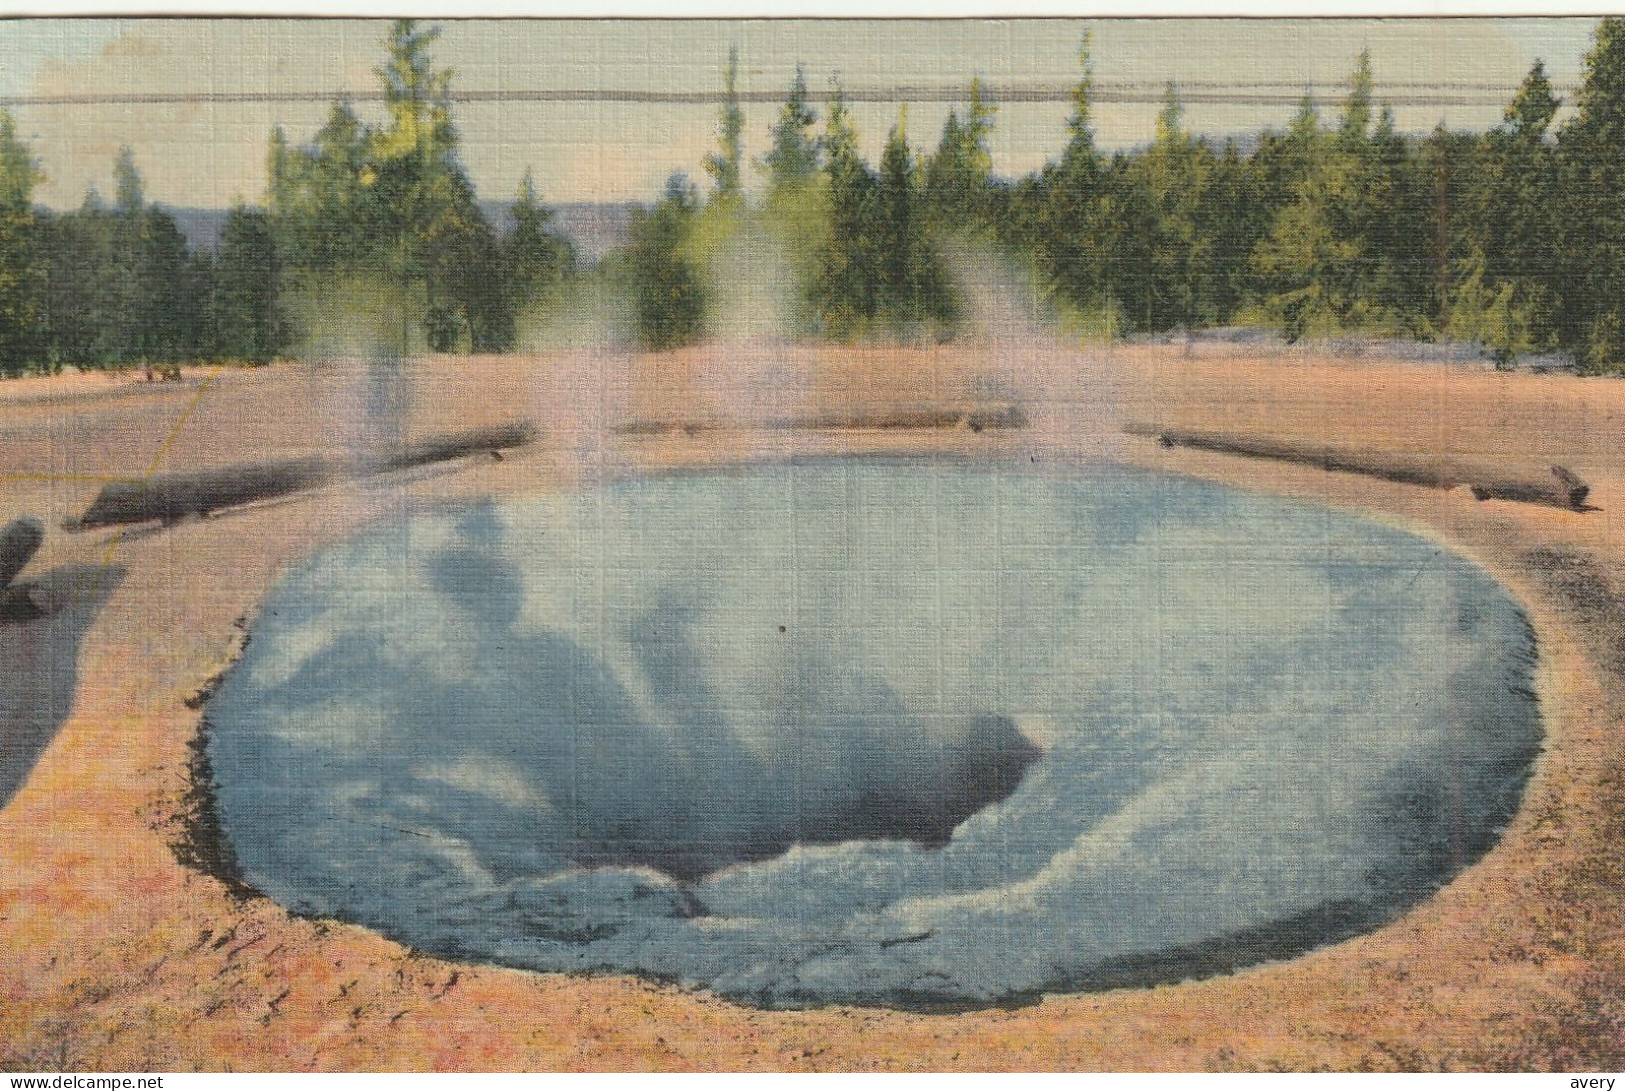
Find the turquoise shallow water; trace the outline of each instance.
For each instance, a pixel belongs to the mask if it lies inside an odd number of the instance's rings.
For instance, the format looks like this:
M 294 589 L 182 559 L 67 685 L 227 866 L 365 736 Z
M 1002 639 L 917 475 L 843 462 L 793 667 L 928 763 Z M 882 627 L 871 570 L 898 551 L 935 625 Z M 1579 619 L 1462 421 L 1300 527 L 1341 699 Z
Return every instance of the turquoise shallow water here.
M 1061 474 L 1012 464 L 854 458 L 655 477 L 584 492 L 490 504 L 382 525 L 313 557 L 270 594 L 246 652 L 207 709 L 218 810 L 247 882 L 298 912 L 355 920 L 428 952 L 544 970 L 623 971 L 680 981 L 765 1007 L 868 1003 L 932 1010 L 1017 1002 L 1042 993 L 1182 979 L 1295 952 L 1372 927 L 1423 898 L 1485 850 L 1515 810 L 1540 738 L 1530 627 L 1510 595 L 1476 566 L 1425 540 L 1363 519 L 1151 472 L 1104 467 Z

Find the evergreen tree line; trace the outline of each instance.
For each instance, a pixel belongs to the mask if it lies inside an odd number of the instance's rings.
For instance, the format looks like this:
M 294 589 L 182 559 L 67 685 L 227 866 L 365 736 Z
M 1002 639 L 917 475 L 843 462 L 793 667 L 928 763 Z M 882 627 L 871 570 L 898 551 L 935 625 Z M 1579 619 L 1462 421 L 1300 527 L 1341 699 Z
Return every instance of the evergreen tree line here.
M 934 150 L 913 150 L 903 107 L 875 164 L 861 156 L 851 114 L 836 83 L 819 117 L 799 67 L 759 162 L 763 196 L 748 200 L 737 53 L 729 54 L 717 150 L 706 159 L 707 193 L 676 175 L 659 201 L 634 216 L 630 242 L 605 268 L 635 299 L 640 340 L 659 350 L 700 340 L 728 294 L 719 273 L 731 239 L 750 229 L 774 240 L 798 287 L 794 334 L 816 337 L 951 336 L 964 311 L 943 253 L 960 239 L 1002 250 L 1029 265 L 1065 323 L 1114 335 L 1237 324 L 1273 326 L 1290 339 L 1355 331 L 1480 340 L 1507 361 L 1526 353 L 1567 350 L 1591 373 L 1625 369 L 1625 19 L 1601 20 L 1567 122 L 1554 124 L 1560 104 L 1538 62 L 1490 131 L 1403 135 L 1375 104 L 1369 57 L 1362 54 L 1337 113 L 1327 121 L 1307 95 L 1288 127 L 1217 145 L 1188 131 L 1177 89 L 1171 84 L 1149 144 L 1108 156 L 1095 142 L 1089 40 L 1083 42 L 1065 146 L 1044 168 L 1017 180 L 994 176 L 987 144 L 997 112 L 975 81 L 967 103 L 950 111 Z M 485 219 L 459 155 L 447 73 L 428 57 L 437 32 L 403 19 L 392 26 L 382 67 L 386 120 L 369 126 L 343 101 L 305 145 L 272 133 L 264 207 L 234 206 L 215 252 L 191 252 L 170 213 L 147 203 L 132 155 L 121 153 L 110 207 L 92 193 L 76 211 L 55 214 L 32 203 L 40 172 L 9 115 L 0 110 L 0 372 L 160 364 L 201 357 L 265 361 L 299 344 L 308 315 L 370 293 L 391 299 L 402 348 L 481 352 L 513 346 L 518 318 L 573 272 L 574 257 L 526 177 L 505 235 Z
M 1233 138 L 1217 145 L 1188 131 L 1176 86 L 1169 86 L 1152 141 L 1140 149 L 1108 155 L 1097 146 L 1091 114 L 1092 64 L 1086 37 L 1063 151 L 1042 169 L 1013 181 L 993 175 L 987 141 L 997 113 L 974 80 L 968 105 L 950 111 L 935 149 L 916 154 L 907 143 L 905 106 L 876 166 L 864 161 L 838 84 L 825 107 L 822 133 L 799 67 L 759 164 L 767 185 L 755 215 L 776 231 L 795 265 L 809 318 L 804 333 L 840 338 L 886 329 L 951 331 L 961 309 L 941 252 L 955 236 L 989 243 L 1028 262 L 1063 318 L 1074 325 L 1119 334 L 1243 324 L 1275 327 L 1289 340 L 1355 331 L 1480 341 L 1505 363 L 1527 353 L 1568 350 L 1589 373 L 1625 369 L 1625 19 L 1600 21 L 1568 122 L 1553 126 L 1560 103 L 1537 61 L 1494 129 L 1475 134 L 1439 127 L 1422 138 L 1399 133 L 1390 110 L 1376 108 L 1369 54 L 1361 54 L 1338 112 L 1328 123 L 1308 95 L 1286 128 L 1266 131 L 1244 152 Z M 718 151 L 706 161 L 713 187 L 704 202 L 680 176 L 634 230 L 633 261 L 642 334 L 650 346 L 667 347 L 705 335 L 705 255 L 692 242 L 706 216 L 742 217 L 742 119 L 735 90 L 737 56 L 729 56 Z
M 80 368 L 167 365 L 194 359 L 270 360 L 301 343 L 303 319 L 362 296 L 398 318 L 400 349 L 423 346 L 435 351 L 500 351 L 515 344 L 517 317 L 574 270 L 573 249 L 553 229 L 527 172 L 512 210 L 512 228 L 500 238 L 477 204 L 474 189 L 458 158 L 458 137 L 450 115 L 450 72 L 434 69 L 427 50 L 439 32 L 400 19 L 389 32 L 386 64 L 378 69 L 388 118 L 383 126 L 367 126 L 345 102 L 334 103 L 327 122 L 307 145 L 292 146 L 279 128 L 270 139 L 265 207 L 236 204 L 227 215 L 217 249 L 191 251 L 170 212 L 146 202 L 133 156 L 124 148 L 115 166 L 116 200 L 109 208 L 92 192 L 78 210 L 59 215 L 32 203 L 41 175 L 10 114 L 0 110 L 0 374 Z
M 985 139 L 992 110 L 981 101 L 980 83 L 975 84 L 969 120 L 962 128 L 951 114 L 942 152 L 927 163 L 910 150 L 904 105 L 875 166 L 860 155 L 858 134 L 838 85 L 827 106 L 821 133 L 800 65 L 770 136 L 770 149 L 755 165 L 767 181 L 764 199 L 753 207 L 744 194 L 743 114 L 737 94 L 738 53 L 730 50 L 719 122 L 719 148 L 704 161 L 712 185 L 705 199 L 681 172 L 670 176 L 664 197 L 650 209 L 634 215 L 631 243 L 622 261 L 637 305 L 639 340 L 657 350 L 697 341 L 705 336 L 708 316 L 729 302 L 714 298 L 715 263 L 727 261 L 729 240 L 749 225 L 761 226 L 793 269 L 800 296 L 795 334 L 846 339 L 874 334 L 949 333 L 960 309 L 940 253 L 941 232 L 936 225 L 952 197 L 981 200 L 967 173 L 992 184 Z
M 192 253 L 172 215 L 145 202 L 140 178 L 128 148 L 122 151 L 115 167 L 116 199 L 110 208 L 93 192 L 78 210 L 58 215 L 32 205 L 29 196 L 40 177 L 8 114 L 0 113 L 0 342 L 0 374 L 10 377 L 29 371 L 57 372 L 65 365 L 89 367 L 170 366 L 182 360 L 222 356 L 266 360 L 258 345 L 269 336 L 254 326 L 263 316 L 269 280 L 256 263 L 264 218 L 242 207 L 231 210 L 218 253 Z

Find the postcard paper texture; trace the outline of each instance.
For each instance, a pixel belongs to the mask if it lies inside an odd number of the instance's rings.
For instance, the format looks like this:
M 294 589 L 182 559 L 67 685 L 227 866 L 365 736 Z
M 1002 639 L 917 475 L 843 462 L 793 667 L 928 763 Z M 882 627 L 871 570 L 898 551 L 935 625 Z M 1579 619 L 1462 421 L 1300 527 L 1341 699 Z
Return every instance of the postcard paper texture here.
M 0 20 L 0 1068 L 14 1071 L 1619 1069 L 1622 1054 L 1625 560 L 1614 520 L 1625 486 L 1625 20 L 1599 19 L 314 20 L 201 18 Z

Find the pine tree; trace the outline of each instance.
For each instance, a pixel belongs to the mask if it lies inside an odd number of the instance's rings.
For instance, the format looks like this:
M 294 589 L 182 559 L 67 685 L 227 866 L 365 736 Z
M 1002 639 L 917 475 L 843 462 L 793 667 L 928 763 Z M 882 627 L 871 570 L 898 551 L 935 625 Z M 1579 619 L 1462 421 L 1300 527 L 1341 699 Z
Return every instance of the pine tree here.
M 633 215 L 628 261 L 637 311 L 638 337 L 644 347 L 657 352 L 697 342 L 703 334 L 705 299 L 699 272 L 687 250 L 699 204 L 689 180 L 679 173 L 669 176 L 664 196 L 649 212 L 639 208 Z
M 916 249 L 919 242 L 920 225 L 918 221 L 914 162 L 907 140 L 907 107 L 905 103 L 899 110 L 898 120 L 890 132 L 881 157 L 871 230 L 880 260 L 878 289 L 881 308 L 899 325 L 923 312 L 923 287 L 916 279 L 916 271 L 922 263 Z
M 1354 191 L 1356 218 L 1353 228 L 1365 259 L 1362 268 L 1355 270 L 1356 323 L 1411 336 L 1426 336 L 1436 328 L 1429 320 L 1439 316 L 1435 216 L 1448 217 L 1448 207 L 1440 204 L 1438 168 L 1418 159 L 1412 144 L 1395 130 L 1392 110 L 1384 107 L 1373 129 Z M 1448 200 L 1448 177 L 1444 197 Z
M 873 289 L 879 278 L 879 239 L 874 235 L 878 182 L 857 150 L 857 136 L 838 83 L 825 110 L 825 130 L 819 141 L 828 191 L 828 231 L 817 259 L 818 270 L 814 294 L 825 333 L 840 338 L 854 336 L 875 316 L 877 303 Z
M 488 272 L 496 241 L 474 199 L 473 189 L 456 158 L 457 136 L 450 119 L 450 70 L 436 70 L 427 50 L 439 36 L 439 28 L 420 29 L 415 20 L 399 19 L 391 25 L 385 65 L 375 70 L 383 85 L 388 125 L 368 140 L 369 159 L 359 181 L 376 195 L 382 237 L 395 239 L 396 251 L 388 263 L 403 285 L 421 288 L 425 302 L 423 325 L 431 350 L 450 351 L 464 341 L 471 350 L 480 339 L 477 312 L 484 309 L 467 277 Z
M 810 132 L 818 117 L 808 103 L 803 67 L 798 63 L 786 100 L 770 133 L 771 148 L 762 161 L 768 172 L 770 204 L 781 201 L 805 189 L 816 178 L 820 163 L 817 143 Z
M 197 285 L 198 267 L 174 218 L 164 208 L 147 208 L 141 231 L 143 291 L 141 360 L 173 366 L 197 358 L 207 339 L 205 332 L 208 294 Z
M 1167 322 L 1160 319 L 1157 249 L 1158 232 L 1158 201 L 1144 168 L 1130 155 L 1115 154 L 1100 176 L 1094 210 L 1093 273 L 1097 281 L 1096 295 L 1084 304 L 1104 316 L 1113 335 L 1123 331 L 1160 328 Z
M 144 186 L 134 161 L 133 151 L 128 145 L 121 147 L 114 166 L 115 188 L 115 209 L 122 216 L 133 217 L 145 207 Z
M 265 212 L 238 202 L 228 212 L 213 270 L 214 282 L 212 308 L 216 342 L 215 351 L 224 358 L 266 364 L 283 350 L 287 331 L 278 300 L 279 268 L 274 241 Z
M 42 177 L 27 145 L 18 139 L 11 113 L 0 109 L 0 376 L 18 376 L 31 364 L 39 362 L 42 347 L 40 323 L 46 276 L 44 257 L 39 248 L 41 229 L 32 202 L 32 193 Z
M 1106 271 L 1111 245 L 1105 185 L 1106 167 L 1094 140 L 1090 97 L 1093 85 L 1090 34 L 1083 35 L 1078 50 L 1080 76 L 1071 93 L 1073 108 L 1067 123 L 1068 141 L 1058 162 L 1046 168 L 1038 184 L 1039 199 L 1024 229 L 1033 242 L 1041 275 L 1058 289 L 1061 295 L 1077 307 L 1114 310 L 1114 288 Z
M 926 165 L 924 184 L 925 203 L 930 215 L 939 223 L 959 230 L 985 220 L 992 213 L 992 164 L 987 142 L 997 108 L 985 101 L 981 80 L 977 78 L 972 81 L 966 114 L 962 122 L 956 109 L 950 109 L 938 147 Z
M 1299 190 L 1319 156 L 1321 144 L 1327 138 L 1320 125 L 1318 113 L 1313 96 L 1305 94 L 1288 128 L 1284 131 L 1266 130 L 1249 160 L 1249 169 L 1255 180 L 1257 201 L 1267 210 L 1269 221 L 1297 198 Z
M 1091 56 L 1092 34 L 1086 31 L 1081 38 L 1077 53 L 1080 75 L 1070 92 L 1072 111 L 1067 121 L 1068 141 L 1061 159 L 1061 167 L 1064 174 L 1072 178 L 1084 179 L 1100 170 L 1101 162 L 1094 138 L 1091 97 L 1093 86 L 1093 69 Z
M 1537 61 L 1505 112 L 1502 125 L 1471 142 L 1476 152 L 1471 181 L 1460 198 L 1464 213 L 1449 227 L 1449 236 L 1456 241 L 1456 280 L 1449 310 L 1452 333 L 1480 341 L 1492 349 L 1501 365 L 1510 365 L 1519 353 L 1544 351 L 1559 344 L 1557 274 L 1567 263 L 1553 260 L 1559 244 L 1556 149 L 1546 137 L 1559 105 L 1541 62 Z
M 108 274 L 113 267 L 111 218 L 91 190 L 78 210 L 47 219 L 44 232 L 46 263 L 45 319 L 48 356 L 53 366 L 69 364 L 85 368 L 104 364 L 97 351 L 98 332 L 102 322 Z
M 522 178 L 512 212 L 513 228 L 502 242 L 502 267 L 512 298 L 511 309 L 516 314 L 535 304 L 573 269 L 574 253 L 570 242 L 550 228 L 552 213 L 540 203 L 531 173 L 528 169 Z
M 511 335 L 510 293 L 502 287 L 498 242 L 458 156 L 459 137 L 451 116 L 451 71 L 435 67 L 428 51 L 440 32 L 406 18 L 392 23 L 386 42 L 386 63 L 374 70 L 382 84 L 387 120 L 383 128 L 368 127 L 342 100 L 333 104 L 328 120 L 308 147 L 289 148 L 280 131 L 273 133 L 269 153 L 268 209 L 279 256 L 309 291 L 322 291 L 330 277 L 358 274 L 380 278 L 399 287 L 403 346 L 410 341 L 410 313 L 416 308 L 428 346 L 437 351 L 502 347 Z
M 115 164 L 116 207 L 105 210 L 92 190 L 79 211 L 51 219 L 41 235 L 46 241 L 44 278 L 46 354 L 54 365 L 72 363 L 80 366 L 125 367 L 140 363 L 168 369 L 211 349 L 213 339 L 208 328 L 208 263 L 191 253 L 173 217 L 161 208 L 146 205 L 142 181 L 130 149 L 123 148 Z
M 369 161 L 371 134 L 345 101 L 333 102 L 327 119 L 307 147 L 289 148 L 280 127 L 273 132 L 268 153 L 268 211 L 279 251 L 289 266 L 301 272 L 328 274 L 382 265 L 395 242 L 378 213 L 381 202 L 373 198 L 378 174 Z
M 114 367 L 126 367 L 136 363 L 160 363 L 156 308 L 158 285 L 151 279 L 159 262 L 146 213 L 143 188 L 130 147 L 122 147 L 115 165 L 115 203 L 110 222 L 114 266 L 107 271 L 107 292 L 96 332 L 99 356 Z
M 1625 18 L 1605 18 L 1598 25 L 1575 98 L 1576 114 L 1558 133 L 1556 196 L 1561 208 L 1556 251 L 1563 256 L 1555 276 L 1561 300 L 1557 332 L 1564 346 L 1574 352 L 1585 370 L 1592 373 L 1625 371 L 1625 162 L 1618 151 L 1625 146 Z
M 737 46 L 730 46 L 727 66 L 724 75 L 724 103 L 719 113 L 719 150 L 706 156 L 704 167 L 713 180 L 713 199 L 727 202 L 741 199 L 741 166 L 743 155 L 743 143 L 744 117 L 737 89 L 738 67 Z
M 783 259 L 788 280 L 794 285 L 794 296 L 786 302 L 782 292 L 776 293 L 771 305 L 783 312 L 788 301 L 784 332 L 812 333 L 819 327 L 822 263 L 829 248 L 830 206 L 821 145 L 812 129 L 819 116 L 809 103 L 803 67 L 798 64 L 777 118 L 769 133 L 769 150 L 758 164 L 768 179 L 760 226 Z
M 1200 234 L 1211 242 L 1204 291 L 1213 321 L 1223 325 L 1234 321 L 1239 312 L 1258 301 L 1262 295 L 1260 280 L 1251 267 L 1252 252 L 1280 209 L 1268 202 L 1256 159 L 1243 159 L 1233 139 L 1227 140 L 1223 152 L 1212 161 L 1210 181 L 1204 191 L 1199 214 Z
M 1409 190 L 1415 207 L 1411 218 L 1419 225 L 1414 250 L 1423 267 L 1415 274 L 1423 322 L 1430 331 L 1452 334 L 1459 281 L 1470 257 L 1471 190 L 1476 181 L 1482 143 L 1478 135 L 1449 130 L 1442 121 L 1414 150 L 1414 175 Z
M 1153 207 L 1154 227 L 1147 275 L 1151 297 L 1130 308 L 1130 314 L 1143 314 L 1147 328 L 1191 327 L 1200 320 L 1207 296 L 1206 281 L 1212 244 L 1205 234 L 1202 213 L 1212 158 L 1206 146 L 1192 137 L 1183 127 L 1183 108 L 1175 84 L 1169 83 L 1157 122 L 1154 142 L 1138 163 Z
M 1369 137 L 1373 102 L 1373 78 L 1371 69 L 1369 49 L 1363 49 L 1357 57 L 1356 66 L 1349 78 L 1350 90 L 1345 102 L 1343 114 L 1337 138 L 1351 152 L 1360 152 L 1364 147 Z
M 1415 301 L 1427 292 L 1428 258 L 1416 248 L 1426 246 L 1426 224 L 1417 218 L 1413 185 L 1415 174 L 1407 143 L 1394 130 L 1391 112 L 1384 110 L 1372 127 L 1373 90 L 1369 51 L 1362 51 L 1352 74 L 1340 124 L 1330 141 L 1316 140 L 1308 168 L 1299 181 L 1292 202 L 1282 209 L 1254 256 L 1254 266 L 1272 290 L 1265 306 L 1277 316 L 1289 341 L 1314 330 L 1418 328 L 1421 319 Z

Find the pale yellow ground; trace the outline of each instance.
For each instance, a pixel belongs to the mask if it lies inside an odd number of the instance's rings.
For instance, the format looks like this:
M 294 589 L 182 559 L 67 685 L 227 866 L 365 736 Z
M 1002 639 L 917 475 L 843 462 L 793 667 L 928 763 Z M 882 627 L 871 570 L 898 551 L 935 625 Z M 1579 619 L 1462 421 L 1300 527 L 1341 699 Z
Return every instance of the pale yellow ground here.
M 1035 341 L 922 349 L 820 350 L 742 344 L 655 358 L 597 354 L 420 362 L 399 387 L 353 365 L 191 373 L 182 385 L 77 376 L 0 385 L 0 517 L 32 511 L 54 527 L 28 574 L 72 573 L 83 619 L 61 655 L 25 648 L 0 665 L 0 681 L 76 693 L 67 718 L 0 819 L 0 1069 L 843 1069 L 1622 1068 L 1625 1056 L 1625 535 L 1625 382 L 1445 370 L 1440 367 L 1170 347 L 1079 351 Z M 365 521 L 445 499 L 542 490 L 655 467 L 819 451 L 930 446 L 1052 463 L 1114 457 L 1352 509 L 1441 538 L 1487 566 L 1526 602 L 1538 631 L 1547 743 L 1518 818 L 1501 843 L 1434 898 L 1378 932 L 1283 962 L 1181 986 L 1051 998 L 1030 1008 L 938 1017 L 856 1009 L 766 1013 L 627 977 L 579 979 L 422 958 L 357 926 L 292 919 L 266 899 L 240 900 L 175 857 L 198 717 L 183 701 L 223 665 L 238 620 L 297 558 Z M 153 532 L 68 536 L 54 529 L 89 503 L 98 479 L 366 446 L 383 428 L 375 413 L 401 392 L 411 408 L 398 423 L 413 435 L 528 416 L 544 433 L 527 452 L 317 493 Z M 1116 432 L 1127 418 L 1528 462 L 1559 459 L 1592 482 L 1597 510 L 1576 514 L 1219 455 L 1167 450 Z M 1027 401 L 1033 427 L 1019 432 L 814 433 L 738 428 L 637 438 L 613 430 L 630 419 L 725 422 L 1016 395 Z

